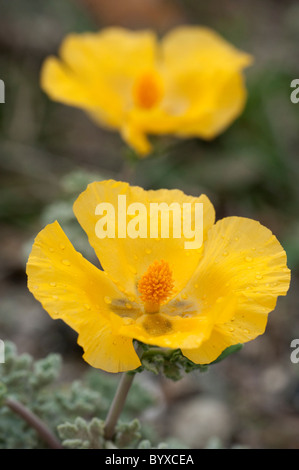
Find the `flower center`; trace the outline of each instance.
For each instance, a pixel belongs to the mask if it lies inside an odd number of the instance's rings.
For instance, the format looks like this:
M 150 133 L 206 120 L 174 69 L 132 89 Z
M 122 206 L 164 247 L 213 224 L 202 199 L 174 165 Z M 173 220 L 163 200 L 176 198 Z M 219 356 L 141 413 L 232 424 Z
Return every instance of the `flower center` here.
M 172 276 L 172 272 L 167 262 L 163 260 L 159 261 L 155 260 L 153 264 L 151 264 L 146 272 L 141 278 L 138 284 L 138 289 L 141 295 L 141 299 L 144 303 L 146 313 L 155 313 L 159 312 L 160 304 L 166 301 L 173 291 L 174 285 Z
M 146 72 L 138 78 L 134 85 L 133 90 L 134 101 L 137 106 L 145 109 L 149 109 L 155 106 L 161 99 L 163 94 L 163 90 L 161 78 L 157 74 L 153 72 Z

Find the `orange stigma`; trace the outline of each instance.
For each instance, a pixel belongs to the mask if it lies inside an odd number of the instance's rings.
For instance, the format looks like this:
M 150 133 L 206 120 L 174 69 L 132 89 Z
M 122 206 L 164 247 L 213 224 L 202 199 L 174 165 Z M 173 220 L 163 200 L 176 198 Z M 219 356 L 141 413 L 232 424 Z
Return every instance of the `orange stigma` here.
M 145 311 L 148 313 L 155 313 L 159 312 L 160 304 L 166 300 L 171 294 L 174 288 L 174 284 L 172 276 L 172 272 L 167 262 L 163 260 L 159 261 L 155 260 L 153 264 L 151 264 L 145 274 L 141 278 L 138 284 L 138 289 L 141 295 L 141 299 L 145 305 Z
M 161 100 L 162 96 L 162 86 L 161 79 L 156 73 L 152 72 L 147 72 L 140 76 L 137 80 L 134 86 L 133 91 L 135 104 L 140 108 L 149 109 L 153 107 Z

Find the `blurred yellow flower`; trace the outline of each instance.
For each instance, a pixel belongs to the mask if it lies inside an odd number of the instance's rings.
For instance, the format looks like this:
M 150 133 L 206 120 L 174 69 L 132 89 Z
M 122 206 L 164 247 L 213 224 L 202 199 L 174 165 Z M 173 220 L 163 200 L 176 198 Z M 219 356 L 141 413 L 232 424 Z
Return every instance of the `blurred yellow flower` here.
M 53 100 L 84 109 L 99 125 L 107 128 L 119 130 L 124 140 L 141 156 L 147 155 L 152 150 L 147 136 L 170 134 L 180 137 L 199 137 L 205 139 L 211 139 L 226 129 L 240 114 L 243 110 L 246 99 L 246 92 L 242 70 L 252 62 L 251 56 L 236 49 L 216 33 L 208 28 L 191 26 L 183 26 L 170 31 L 160 42 L 152 31 L 131 31 L 120 28 L 108 28 L 98 33 L 72 34 L 66 37 L 60 48 L 60 60 L 52 56 L 46 59 L 41 75 L 41 84 L 43 89 Z
M 133 339 L 152 345 L 175 349 L 180 348 L 185 356 L 197 364 L 207 364 L 216 359 L 228 346 L 252 340 L 265 331 L 268 313 L 275 308 L 277 297 L 286 294 L 290 280 L 290 272 L 286 265 L 286 254 L 274 235 L 257 221 L 239 217 L 227 217 L 215 223 L 214 207 L 206 196 L 191 197 L 178 190 L 146 190 L 111 180 L 93 183 L 79 196 L 74 205 L 74 211 L 101 263 L 103 270 L 98 269 L 75 250 L 57 221 L 45 227 L 36 238 L 27 265 L 28 287 L 52 318 L 63 320 L 78 333 L 78 343 L 84 348 L 84 359 L 93 366 L 111 372 L 127 371 L 138 367 L 141 363 L 133 345 Z M 119 194 L 126 195 L 129 202 L 141 202 L 147 206 L 152 202 L 203 203 L 203 244 L 200 249 L 188 250 L 184 247 L 185 238 L 97 238 L 95 228 L 98 218 L 94 210 L 100 202 L 107 201 L 116 206 Z

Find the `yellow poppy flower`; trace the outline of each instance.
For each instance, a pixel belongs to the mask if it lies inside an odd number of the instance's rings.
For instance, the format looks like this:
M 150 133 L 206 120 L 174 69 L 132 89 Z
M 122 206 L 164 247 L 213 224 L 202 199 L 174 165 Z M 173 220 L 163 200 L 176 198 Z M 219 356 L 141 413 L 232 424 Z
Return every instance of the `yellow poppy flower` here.
M 215 223 L 214 207 L 206 196 L 191 197 L 178 190 L 144 190 L 126 183 L 111 180 L 91 183 L 75 202 L 74 211 L 100 261 L 103 271 L 97 268 L 76 251 L 57 221 L 45 227 L 37 236 L 27 263 L 28 287 L 52 318 L 63 320 L 78 333 L 78 343 L 84 348 L 84 359 L 93 366 L 111 372 L 133 370 L 141 364 L 133 345 L 133 339 L 151 345 L 175 349 L 180 348 L 185 356 L 197 364 L 207 364 L 216 359 L 228 346 L 249 341 L 263 333 L 266 326 L 268 313 L 274 309 L 277 297 L 286 294 L 290 280 L 290 272 L 286 265 L 286 254 L 274 235 L 257 221 L 239 217 L 227 217 Z M 95 228 L 99 219 L 95 208 L 104 201 L 111 203 L 116 209 L 116 226 L 122 214 L 118 213 L 117 202 L 119 195 L 126 195 L 129 204 L 137 201 L 147 207 L 152 203 L 199 203 L 203 203 L 203 243 L 201 247 L 193 250 L 185 249 L 185 237 L 177 238 L 148 237 L 144 238 L 119 237 L 98 239 Z M 150 221 L 148 211 L 143 223 Z
M 246 91 L 242 70 L 252 62 L 251 56 L 236 49 L 216 33 L 208 28 L 191 26 L 181 26 L 168 33 L 160 42 L 152 31 L 131 31 L 120 28 L 109 28 L 97 33 L 71 34 L 64 39 L 60 49 L 60 59 L 52 56 L 46 59 L 41 75 L 41 87 L 54 100 L 83 109 L 101 126 L 119 131 L 126 142 L 141 156 L 147 155 L 152 150 L 147 136 L 170 134 L 180 137 L 199 137 L 205 139 L 211 139 L 226 129 L 242 112 L 246 99 Z

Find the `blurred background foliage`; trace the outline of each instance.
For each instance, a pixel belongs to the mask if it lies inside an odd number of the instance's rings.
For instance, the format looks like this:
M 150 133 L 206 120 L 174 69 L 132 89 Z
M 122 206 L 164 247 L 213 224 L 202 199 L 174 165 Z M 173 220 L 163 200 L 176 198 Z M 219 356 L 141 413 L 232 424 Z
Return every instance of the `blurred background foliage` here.
M 0 0 L 1 21 L 0 38 L 0 77 L 6 84 L 6 101 L 0 108 L 0 339 L 15 341 L 20 350 L 39 358 L 50 353 L 63 354 L 63 380 L 73 380 L 90 369 L 83 361 L 74 333 L 60 321 L 52 322 L 26 289 L 25 263 L 34 237 L 44 225 L 58 219 L 77 249 L 95 263 L 94 255 L 72 213 L 72 203 L 89 182 L 106 178 L 125 179 L 146 188 L 180 188 L 188 194 L 206 193 L 215 205 L 218 219 L 230 215 L 249 217 L 260 221 L 274 232 L 287 251 L 289 266 L 292 270 L 292 284 L 288 297 L 279 300 L 264 336 L 248 344 L 237 354 L 203 374 L 195 373 L 175 385 L 161 378 L 146 376 L 146 386 L 157 396 L 159 405 L 146 416 L 163 437 L 175 434 L 189 446 L 205 446 L 213 437 L 221 439 L 227 445 L 243 445 L 251 447 L 268 447 L 299 448 L 299 366 L 290 362 L 290 341 L 299 336 L 298 302 L 299 238 L 298 206 L 299 202 L 299 106 L 290 102 L 290 82 L 299 76 L 299 6 L 297 0 L 229 0 L 204 2 L 200 0 L 53 0 L 47 2 L 40 0 Z M 204 142 L 198 139 L 179 141 L 166 137 L 155 140 L 155 154 L 147 159 L 132 162 L 128 151 L 117 134 L 97 128 L 82 111 L 49 101 L 39 87 L 40 66 L 47 55 L 56 54 L 62 38 L 70 32 L 93 31 L 113 25 L 135 28 L 153 28 L 161 35 L 174 26 L 187 23 L 212 27 L 238 47 L 254 55 L 256 61 L 246 72 L 248 100 L 244 113 L 227 131 L 212 142 Z

